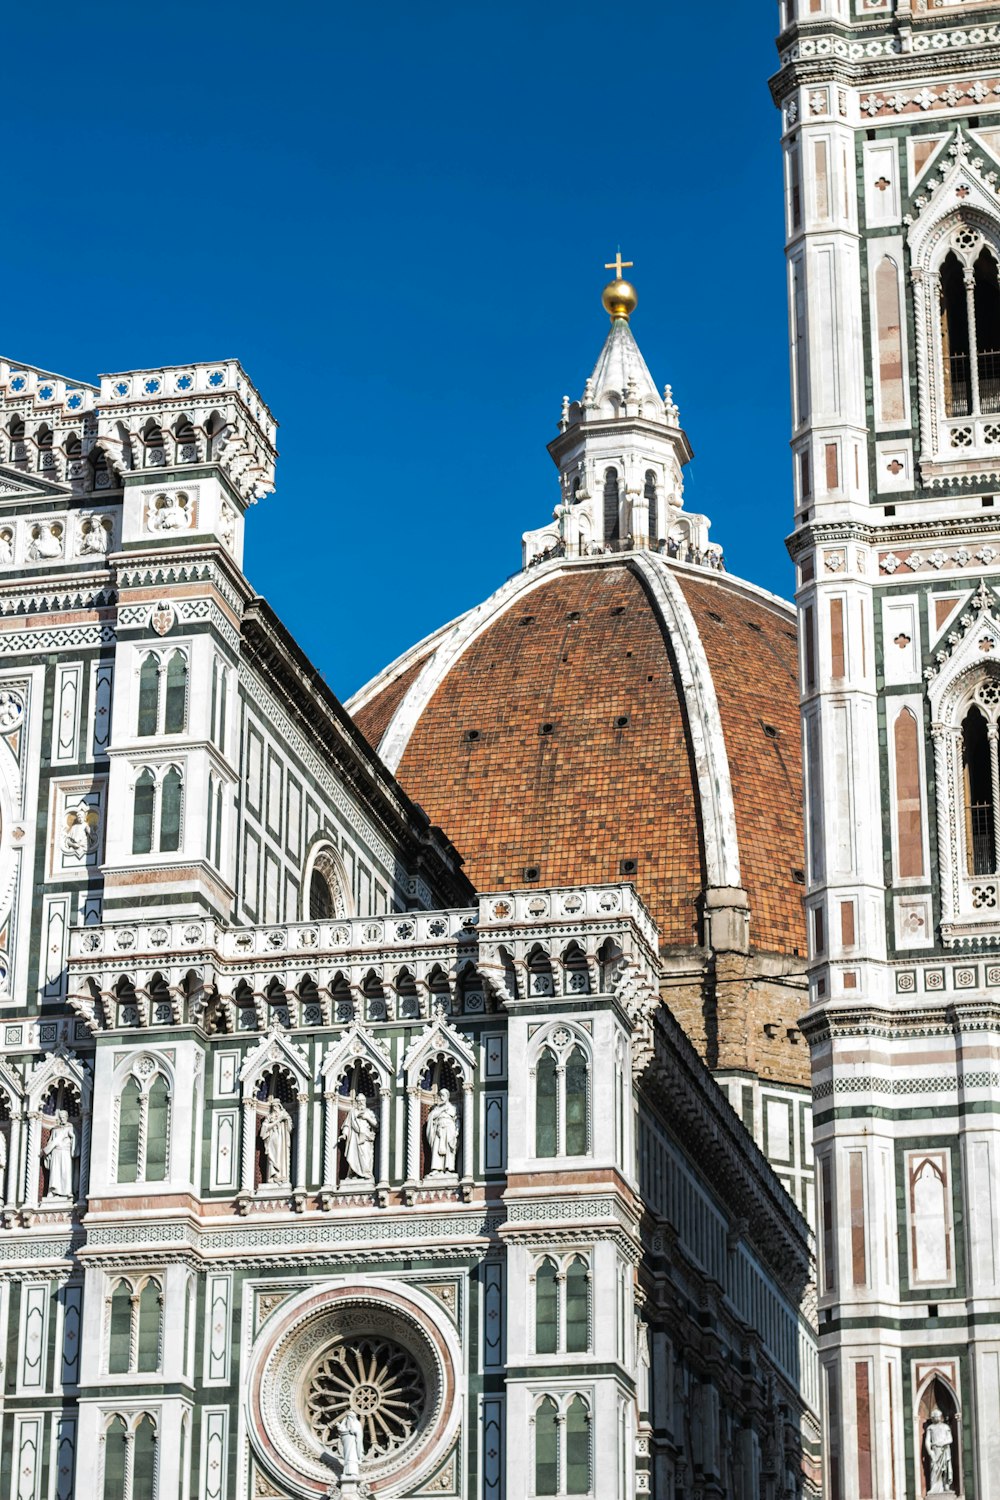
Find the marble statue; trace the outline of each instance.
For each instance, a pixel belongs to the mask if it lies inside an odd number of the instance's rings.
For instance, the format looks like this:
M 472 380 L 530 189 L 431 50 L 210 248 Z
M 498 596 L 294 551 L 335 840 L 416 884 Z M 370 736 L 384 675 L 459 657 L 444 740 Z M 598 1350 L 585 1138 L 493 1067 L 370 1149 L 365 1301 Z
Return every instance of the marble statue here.
M 13 531 L 8 528 L 0 529 L 0 565 L 9 565 L 13 563 Z
M 449 1089 L 441 1088 L 438 1093 L 438 1101 L 429 1113 L 426 1125 L 426 1138 L 431 1150 L 430 1175 L 451 1174 L 455 1172 L 459 1126 L 456 1108 L 450 1101 Z
M 934 1408 L 925 1431 L 924 1449 L 930 1464 L 930 1481 L 927 1494 L 951 1494 L 953 1483 L 952 1449 L 953 1435 L 949 1423 L 945 1421 L 940 1409 Z
M 291 1118 L 278 1099 L 271 1099 L 266 1113 L 261 1122 L 261 1138 L 264 1145 L 267 1167 L 267 1181 L 269 1185 L 286 1187 L 290 1185 L 291 1143 Z
M 58 1110 L 41 1154 L 49 1172 L 48 1198 L 72 1199 L 74 1195 L 73 1188 L 73 1161 L 77 1154 L 76 1131 L 65 1110 Z
M 340 1441 L 342 1464 L 342 1479 L 358 1479 L 360 1475 L 360 1468 L 363 1455 L 363 1429 L 360 1419 L 353 1410 L 349 1409 L 337 1422 L 336 1426 Z
M 344 1143 L 346 1163 L 351 1177 L 368 1181 L 374 1180 L 374 1152 L 378 1126 L 377 1117 L 368 1105 L 366 1099 L 351 1091 L 349 1109 L 340 1134 Z
M 189 522 L 186 498 L 183 504 L 181 498 L 178 494 L 167 494 L 155 510 L 151 518 L 152 529 L 163 531 L 187 529 Z
M 97 833 L 88 820 L 88 806 L 82 803 L 71 812 L 71 820 L 63 835 L 62 844 L 64 852 L 81 859 L 86 857 L 96 847 Z
M 109 551 L 110 539 L 106 516 L 93 516 L 82 522 L 78 550 L 81 555 L 104 555 Z
M 61 526 L 57 523 L 42 521 L 34 527 L 32 539 L 28 548 L 28 555 L 31 560 L 56 559 L 62 556 Z

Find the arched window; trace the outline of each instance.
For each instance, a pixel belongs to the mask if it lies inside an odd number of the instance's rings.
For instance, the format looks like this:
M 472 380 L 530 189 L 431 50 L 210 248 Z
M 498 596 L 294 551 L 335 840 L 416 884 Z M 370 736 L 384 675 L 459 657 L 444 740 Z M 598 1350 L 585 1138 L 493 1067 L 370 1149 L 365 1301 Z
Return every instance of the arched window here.
M 558 1112 L 557 1063 L 555 1055 L 550 1049 L 544 1048 L 539 1056 L 536 1071 L 536 1156 L 548 1158 L 556 1156 L 558 1151 L 557 1116 Z
M 186 653 L 176 649 L 165 662 L 154 652 L 148 652 L 140 666 L 137 734 L 143 737 L 165 734 L 179 734 L 184 732 L 186 725 L 188 666 Z
M 566 1272 L 565 1285 L 565 1348 L 567 1353 L 583 1353 L 588 1352 L 590 1340 L 590 1310 L 589 1306 L 590 1276 L 588 1264 L 581 1256 L 575 1256 L 570 1262 Z
M 133 1443 L 132 1484 L 128 1492 L 132 1500 L 155 1500 L 157 1472 L 156 1443 L 156 1430 L 152 1419 L 144 1414 L 139 1420 L 134 1430 Z
M 165 1078 L 157 1073 L 150 1086 L 147 1094 L 148 1106 L 147 1113 L 145 1181 L 164 1181 L 168 1175 L 167 1165 L 169 1129 L 169 1089 Z
M 145 854 L 153 852 L 174 852 L 180 849 L 183 805 L 183 777 L 179 768 L 171 765 L 156 772 L 151 767 L 142 767 L 136 779 L 134 793 L 133 836 L 132 853 Z
M 971 410 L 970 337 L 967 296 L 963 268 L 956 253 L 952 250 L 945 258 L 940 271 L 941 336 L 942 342 L 945 406 L 946 416 L 967 416 Z
M 952 236 L 952 246 L 939 267 L 939 309 L 945 417 L 996 414 L 1000 409 L 1000 281 L 996 257 L 991 248 L 983 244 L 981 234 L 972 226 L 960 225 Z
M 126 1492 L 126 1478 L 128 1445 L 128 1435 L 126 1423 L 122 1417 L 114 1415 L 104 1432 L 104 1457 L 103 1500 L 120 1500 Z
M 323 844 L 310 855 L 311 865 L 307 861 L 307 874 L 308 884 L 306 895 L 308 904 L 304 915 L 313 920 L 327 920 L 350 915 L 351 909 L 347 876 L 341 858 L 332 845 Z
M 619 490 L 617 469 L 609 468 L 605 471 L 604 482 L 604 529 L 606 541 L 617 541 L 620 536 L 619 511 Z
M 172 766 L 167 769 L 163 779 L 161 803 L 159 849 L 163 852 L 173 852 L 178 850 L 180 846 L 182 777 L 178 769 Z
M 163 1332 L 163 1293 L 161 1283 L 154 1277 L 148 1277 L 139 1285 L 122 1278 L 113 1284 L 108 1304 L 108 1346 L 107 1369 L 109 1374 L 157 1373 L 161 1367 Z
M 141 1108 L 141 1089 L 137 1078 L 130 1077 L 123 1088 L 119 1102 L 118 1158 L 117 1179 L 118 1183 L 132 1183 L 138 1181 L 139 1144 Z
M 168 1177 L 170 1112 L 169 1084 L 162 1073 L 155 1071 L 142 1082 L 134 1073 L 128 1077 L 119 1096 L 117 1179 L 120 1183 L 165 1181 Z
M 978 410 L 985 415 L 1000 412 L 1000 286 L 997 263 L 990 251 L 984 248 L 976 259 L 974 271 L 974 304 L 978 386 Z
M 153 771 L 145 767 L 140 773 L 136 781 L 134 795 L 133 834 L 132 854 L 146 854 L 152 852 L 154 833 L 154 820 L 156 796 L 156 781 Z
M 138 722 L 137 731 L 140 736 L 150 736 L 156 734 L 158 726 L 159 674 L 160 662 L 155 653 L 150 653 L 145 656 L 140 667 L 139 688 Z
M 567 1063 L 565 1075 L 565 1154 L 571 1156 L 585 1155 L 588 1148 L 588 1086 L 589 1078 L 586 1058 L 581 1047 L 575 1046 L 571 1052 Z
M 160 1351 L 162 1331 L 162 1294 L 160 1285 L 150 1278 L 143 1286 L 138 1299 L 138 1316 L 136 1368 L 139 1373 L 155 1373 L 160 1367 Z
M 184 731 L 185 726 L 187 691 L 187 662 L 183 652 L 175 651 L 170 657 L 167 665 L 163 732 L 167 734 L 178 734 Z
M 648 504 L 648 535 L 650 543 L 654 545 L 658 539 L 659 535 L 658 497 L 655 472 L 646 470 L 644 485 L 644 494 Z
M 535 1354 L 586 1354 L 590 1347 L 590 1272 L 587 1260 L 577 1253 L 559 1264 L 550 1256 L 543 1257 L 536 1267 L 534 1280 L 535 1292 Z
M 120 1281 L 115 1285 L 110 1301 L 108 1370 L 110 1374 L 123 1374 L 129 1372 L 131 1360 L 133 1294 L 131 1284 L 126 1281 Z
M 565 1494 L 570 1495 L 584 1495 L 590 1493 L 591 1485 L 590 1419 L 586 1404 L 581 1397 L 575 1396 L 570 1400 L 566 1413 L 565 1427 L 566 1441 L 566 1479 Z
M 992 759 L 996 754 L 995 732 L 991 743 L 986 718 L 976 705 L 971 705 L 962 723 L 962 757 L 967 874 L 972 875 L 996 874 L 996 812 L 993 804 Z
M 552 1398 L 545 1396 L 535 1410 L 535 1493 L 539 1496 L 556 1496 L 559 1492 L 559 1415 L 556 1403 Z
M 590 1109 L 589 1066 L 583 1047 L 573 1043 L 572 1035 L 566 1027 L 559 1027 L 552 1034 L 553 1045 L 544 1045 L 539 1052 L 535 1068 L 535 1128 L 536 1156 L 542 1157 L 587 1155 L 589 1147 Z
M 559 1315 L 558 1272 L 556 1264 L 550 1258 L 544 1258 L 537 1269 L 535 1276 L 535 1321 L 536 1325 L 535 1352 L 539 1354 L 556 1354 L 559 1349 Z

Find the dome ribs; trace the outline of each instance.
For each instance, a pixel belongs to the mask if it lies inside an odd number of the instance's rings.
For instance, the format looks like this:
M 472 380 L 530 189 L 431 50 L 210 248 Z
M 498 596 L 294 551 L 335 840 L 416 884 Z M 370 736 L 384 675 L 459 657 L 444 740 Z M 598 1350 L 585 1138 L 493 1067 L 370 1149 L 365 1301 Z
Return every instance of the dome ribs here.
M 806 940 L 801 887 L 793 873 L 803 862 L 801 745 L 796 680 L 796 642 L 788 617 L 776 608 L 737 592 L 721 580 L 702 580 L 680 572 L 677 577 L 696 622 L 712 670 L 729 758 L 744 884 L 750 900 L 752 945 L 758 949 L 791 955 L 806 953 Z
M 667 944 L 691 944 L 697 940 L 697 900 L 702 883 L 696 809 L 682 711 L 659 625 L 640 583 L 626 567 L 578 569 L 541 584 L 495 619 L 455 662 L 418 720 L 399 765 L 400 780 L 463 852 L 469 877 L 482 889 L 521 883 L 525 867 L 538 866 L 540 884 L 611 882 L 621 879 L 621 860 L 638 859 L 637 881 Z M 462 744 L 462 732 L 472 724 L 482 732 L 475 745 Z

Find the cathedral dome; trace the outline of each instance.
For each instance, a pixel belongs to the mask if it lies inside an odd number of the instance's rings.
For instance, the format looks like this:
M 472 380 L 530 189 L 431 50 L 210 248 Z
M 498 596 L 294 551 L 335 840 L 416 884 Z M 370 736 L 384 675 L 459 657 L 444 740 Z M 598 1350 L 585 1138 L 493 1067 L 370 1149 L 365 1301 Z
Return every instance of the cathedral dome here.
M 794 610 L 774 596 L 723 572 L 640 547 L 590 556 L 551 556 L 527 568 L 480 605 L 414 647 L 362 689 L 349 705 L 357 724 L 407 789 L 458 846 L 478 890 L 631 880 L 646 901 L 666 949 L 717 942 L 706 927 L 718 907 L 749 909 L 749 943 L 755 949 L 788 956 L 804 954 L 802 796 Z

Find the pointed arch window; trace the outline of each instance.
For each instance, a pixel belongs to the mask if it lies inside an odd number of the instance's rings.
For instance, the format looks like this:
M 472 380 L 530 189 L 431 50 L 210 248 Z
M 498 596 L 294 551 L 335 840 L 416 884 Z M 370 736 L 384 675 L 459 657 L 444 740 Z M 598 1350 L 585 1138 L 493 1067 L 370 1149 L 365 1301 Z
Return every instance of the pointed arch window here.
M 591 1335 L 590 1268 L 588 1260 L 580 1253 L 561 1258 L 546 1255 L 537 1263 L 534 1274 L 535 1308 L 535 1353 L 539 1355 L 550 1354 L 579 1354 L 589 1352 Z
M 107 1370 L 110 1375 L 155 1374 L 161 1369 L 163 1338 L 163 1288 L 159 1278 L 148 1276 L 135 1282 L 123 1277 L 112 1284 L 107 1305 Z
M 1000 282 L 996 252 L 982 241 L 980 233 L 970 226 L 960 226 L 952 236 L 952 247 L 942 261 L 938 272 L 939 314 L 945 417 L 982 416 L 1000 413 Z
M 149 737 L 162 734 L 182 734 L 186 728 L 188 693 L 188 661 L 185 653 L 178 648 L 165 657 L 151 651 L 144 656 L 140 664 L 137 732 L 140 737 Z
M 997 726 L 989 724 L 978 705 L 972 704 L 962 722 L 962 779 L 967 875 L 991 875 L 997 872 L 997 811 L 994 800 L 995 775 L 997 770 Z
M 103 1500 L 120 1500 L 126 1492 L 129 1446 L 129 1435 L 125 1420 L 119 1416 L 112 1416 L 103 1435 L 104 1465 Z
M 536 1405 L 533 1417 L 535 1490 L 536 1496 L 555 1496 L 586 1495 L 592 1492 L 592 1464 L 589 1405 L 579 1393 L 557 1399 L 550 1395 L 542 1396 Z
M 147 766 L 140 769 L 134 785 L 133 832 L 132 854 L 146 854 L 154 852 L 177 852 L 181 845 L 183 802 L 183 774 L 177 766 L 170 765 L 156 769 Z
M 535 1142 L 537 1157 L 585 1156 L 590 1148 L 590 1070 L 587 1055 L 567 1027 L 557 1027 L 539 1051 L 535 1066 Z
M 169 1173 L 170 1094 L 168 1081 L 160 1072 L 152 1069 L 150 1058 L 140 1059 L 140 1065 L 149 1071 L 138 1071 L 129 1075 L 122 1088 L 118 1101 L 117 1164 L 117 1182 L 122 1183 L 166 1181 Z

